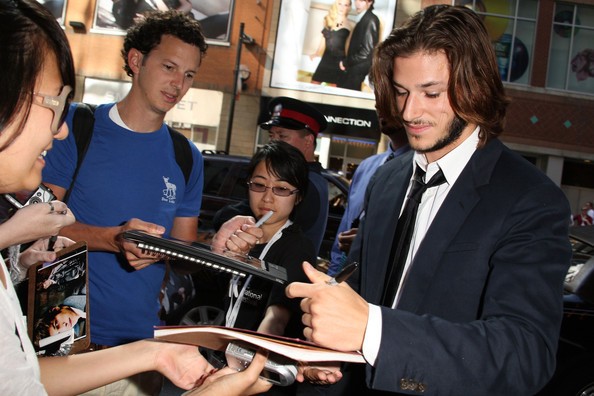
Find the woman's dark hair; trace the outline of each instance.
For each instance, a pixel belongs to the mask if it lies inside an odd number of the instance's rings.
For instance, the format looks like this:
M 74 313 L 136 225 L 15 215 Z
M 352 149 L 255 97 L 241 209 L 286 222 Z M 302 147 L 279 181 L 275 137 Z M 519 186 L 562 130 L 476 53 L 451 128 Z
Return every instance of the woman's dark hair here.
M 163 12 L 150 12 L 147 17 L 128 29 L 121 54 L 124 60 L 124 70 L 128 76 L 133 77 L 133 73 L 128 63 L 128 53 L 133 48 L 139 51 L 144 55 L 149 54 L 161 41 L 162 35 L 170 35 L 179 39 L 188 44 L 198 47 L 201 53 L 201 60 L 206 53 L 208 46 L 205 39 L 200 23 L 188 15 L 178 11 L 171 10 Z
M 309 172 L 307 163 L 305 158 L 299 150 L 287 143 L 282 141 L 271 141 L 271 142 L 259 148 L 250 161 L 248 168 L 248 175 L 252 176 L 256 167 L 260 162 L 265 161 L 267 171 L 278 178 L 290 184 L 299 190 L 297 194 L 298 201 L 302 200 L 307 192 L 309 181 Z
M 480 146 L 502 133 L 508 102 L 498 69 L 494 52 L 488 33 L 478 14 L 468 8 L 461 6 L 436 5 L 427 7 L 414 15 L 401 27 L 394 29 L 386 40 L 381 43 L 375 50 L 371 73 L 376 99 L 376 107 L 381 115 L 396 122 L 402 121 L 396 105 L 396 92 L 393 81 L 394 58 L 407 57 L 419 52 L 435 53 L 443 52 L 448 60 L 450 73 L 448 91 L 449 100 L 454 113 L 467 123 L 480 125 Z
M 57 63 L 63 83 L 75 89 L 75 76 L 73 60 L 68 41 L 64 32 L 52 14 L 39 3 L 33 0 L 0 0 L 0 71 L 0 86 L 2 90 L 0 97 L 0 134 L 4 131 L 7 126 L 14 122 L 22 111 L 25 115 L 20 122 L 15 134 L 0 148 L 0 152 L 8 147 L 21 132 L 28 117 L 33 99 L 33 94 L 37 81 L 50 54 L 55 54 Z

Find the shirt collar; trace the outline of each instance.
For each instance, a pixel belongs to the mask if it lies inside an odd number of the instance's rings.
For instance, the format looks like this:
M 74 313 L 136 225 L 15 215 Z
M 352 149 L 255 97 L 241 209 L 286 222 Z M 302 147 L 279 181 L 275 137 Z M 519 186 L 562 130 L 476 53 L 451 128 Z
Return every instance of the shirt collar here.
M 453 185 L 476 150 L 479 142 L 479 135 L 480 127 L 478 127 L 459 145 L 440 159 L 428 165 L 425 155 L 415 152 L 413 159 L 414 163 L 422 169 L 426 171 L 426 175 L 425 180 L 429 180 L 439 169 L 441 169 L 449 185 Z

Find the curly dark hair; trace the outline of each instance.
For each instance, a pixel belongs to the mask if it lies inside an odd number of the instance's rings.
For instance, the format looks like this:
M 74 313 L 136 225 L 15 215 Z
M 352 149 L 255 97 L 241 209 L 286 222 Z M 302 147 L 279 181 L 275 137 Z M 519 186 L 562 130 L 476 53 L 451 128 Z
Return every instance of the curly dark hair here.
M 121 54 L 124 60 L 124 69 L 129 77 L 133 77 L 133 73 L 128 63 L 128 54 L 131 49 L 136 49 L 145 55 L 149 54 L 161 41 L 162 35 L 170 35 L 199 48 L 201 53 L 201 59 L 205 56 L 208 48 L 200 23 L 188 15 L 178 11 L 171 10 L 163 12 L 153 12 L 149 14 L 142 20 L 135 25 L 128 29 Z

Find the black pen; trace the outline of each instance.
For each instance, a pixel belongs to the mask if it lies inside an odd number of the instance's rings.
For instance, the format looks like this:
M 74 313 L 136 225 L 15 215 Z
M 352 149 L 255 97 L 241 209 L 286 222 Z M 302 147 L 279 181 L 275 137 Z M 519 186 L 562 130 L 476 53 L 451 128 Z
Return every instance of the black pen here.
M 358 267 L 358 262 L 353 262 L 343 267 L 343 268 L 338 274 L 326 282 L 329 285 L 337 285 L 342 282 L 346 281 L 354 272 Z
M 47 251 L 53 251 L 56 240 L 57 242 L 57 237 L 58 236 L 54 235 L 50 237 L 48 243 Z

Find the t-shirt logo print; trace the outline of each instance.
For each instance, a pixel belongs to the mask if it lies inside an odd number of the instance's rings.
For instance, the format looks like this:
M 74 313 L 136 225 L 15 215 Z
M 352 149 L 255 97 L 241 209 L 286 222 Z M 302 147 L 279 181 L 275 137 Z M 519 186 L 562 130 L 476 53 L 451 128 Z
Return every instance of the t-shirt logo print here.
M 164 177 L 163 175 L 163 179 L 166 187 L 163 191 L 164 196 L 163 196 L 162 200 L 166 202 L 173 203 L 175 203 L 176 195 L 176 185 L 172 183 L 169 182 L 169 177 Z

